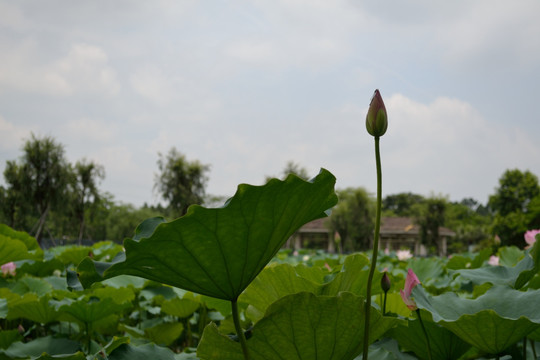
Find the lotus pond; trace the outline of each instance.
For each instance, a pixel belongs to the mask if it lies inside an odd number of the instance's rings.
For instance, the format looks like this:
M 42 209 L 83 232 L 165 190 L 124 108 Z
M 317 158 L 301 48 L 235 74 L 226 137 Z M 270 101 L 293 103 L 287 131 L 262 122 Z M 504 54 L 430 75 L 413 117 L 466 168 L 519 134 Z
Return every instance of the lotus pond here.
M 284 181 L 275 179 L 262 186 L 240 185 L 235 196 L 218 210 L 192 206 L 185 217 L 168 222 L 160 218 L 148 219 L 136 228 L 133 238 L 124 240 L 124 246 L 109 242 L 99 242 L 90 247 L 66 246 L 42 250 L 31 236 L 0 224 L 0 264 L 5 264 L 0 282 L 0 359 L 287 359 L 361 359 L 364 346 L 365 306 L 371 253 L 356 253 L 342 256 L 320 252 L 280 250 L 289 237 L 305 223 L 324 216 L 336 202 L 333 175 L 323 169 L 318 176 L 309 182 L 291 175 Z M 379 253 L 372 289 L 369 330 L 369 359 L 485 359 L 490 358 L 537 359 L 540 354 L 540 241 L 526 251 L 513 247 L 501 247 L 495 255 L 489 250 L 443 258 L 434 257 L 401 259 L 394 253 Z M 419 311 L 410 311 L 399 292 L 404 288 L 410 268 L 422 283 L 411 289 L 410 295 Z M 380 285 L 386 272 L 390 288 L 386 293 Z M 491 256 L 497 256 L 498 265 L 489 264 Z

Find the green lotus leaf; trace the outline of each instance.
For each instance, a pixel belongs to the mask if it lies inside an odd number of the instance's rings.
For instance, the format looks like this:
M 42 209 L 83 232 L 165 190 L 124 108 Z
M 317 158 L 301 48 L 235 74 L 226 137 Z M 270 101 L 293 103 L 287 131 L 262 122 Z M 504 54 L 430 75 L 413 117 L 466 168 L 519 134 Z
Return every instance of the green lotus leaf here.
M 284 181 L 273 179 L 263 186 L 239 185 L 237 192 L 222 208 L 210 209 L 195 205 L 190 207 L 186 215 L 171 222 L 163 222 L 154 220 L 143 222 L 138 230 L 139 237 L 124 240 L 126 259 L 101 268 L 92 268 L 88 258 L 79 265 L 78 272 L 82 283 L 86 288 L 94 281 L 123 274 L 134 275 L 198 293 L 226 300 L 235 300 L 272 258 L 292 234 L 305 223 L 326 216 L 326 211 L 337 203 L 337 197 L 334 192 L 335 176 L 323 169 L 314 179 L 308 182 L 290 174 Z
M 419 308 L 429 311 L 435 321 L 475 347 L 490 354 L 497 354 L 535 330 L 540 326 L 540 308 L 536 305 L 540 303 L 540 290 L 519 291 L 505 286 L 493 286 L 486 293 L 475 299 L 469 299 L 459 298 L 455 293 L 447 293 L 434 297 L 426 293 L 421 285 L 413 289 L 412 294 Z
M 184 328 L 182 323 L 177 322 L 173 323 L 161 323 L 149 328 L 144 329 L 145 335 L 150 340 L 158 345 L 168 346 L 180 337 Z
M 29 277 L 25 276 L 25 277 L 19 279 L 11 289 L 12 292 L 17 293 L 21 295 L 31 292 L 37 294 L 38 296 L 42 296 L 49 293 L 53 291 L 52 285 L 44 279 L 40 278 Z
M 363 351 L 364 316 L 365 302 L 363 298 L 347 292 L 341 293 L 337 296 L 318 296 L 306 291 L 283 297 L 268 308 L 264 317 L 253 326 L 251 337 L 246 341 L 252 360 L 267 359 L 285 359 L 289 360 L 304 359 L 352 360 Z M 242 359 L 242 352 L 239 344 L 226 336 L 219 334 L 217 327 L 210 325 L 205 328 L 201 342 L 197 350 L 197 355 L 202 359 Z M 384 317 L 372 307 L 370 327 L 370 342 L 375 341 L 400 320 L 394 318 Z
M 6 349 L 13 343 L 22 339 L 22 336 L 17 329 L 12 329 L 14 330 L 6 330 L 0 331 L 0 349 Z
M 158 346 L 154 344 L 146 344 L 138 346 L 134 346 L 129 344 L 123 344 L 118 346 L 115 350 L 111 352 L 108 358 L 110 360 L 146 360 L 150 359 L 155 360 L 175 360 L 174 353 L 170 349 Z
M 429 337 L 432 359 L 435 360 L 444 360 L 459 359 L 472 346 L 447 329 L 431 321 L 429 313 L 423 310 L 421 312 L 422 319 Z M 387 335 L 397 340 L 404 350 L 412 351 L 421 359 L 429 359 L 426 340 L 425 336 L 420 323 L 418 319 L 410 319 L 407 324 L 400 324 L 396 327 L 388 331 Z
M 499 258 L 499 263 L 504 266 L 512 267 L 515 266 L 524 255 L 524 252 L 516 246 L 506 246 L 499 248 L 498 252 Z
M 369 266 L 370 260 L 364 254 L 353 254 L 346 257 L 344 261 L 344 264 L 340 272 L 336 274 L 333 280 L 323 285 L 319 294 L 328 295 L 336 295 L 343 291 L 351 292 L 359 296 L 366 296 L 367 282 L 369 274 Z M 383 274 L 376 270 L 373 279 L 373 284 L 379 284 Z M 377 285 L 372 286 L 372 295 L 376 295 L 382 293 L 381 287 Z
M 18 359 L 39 358 L 40 356 L 51 355 L 74 354 L 81 348 L 79 343 L 68 339 L 54 338 L 51 336 L 46 336 L 26 343 L 18 342 L 13 343 L 5 350 L 0 350 L 0 354 L 4 353 L 6 355 L 10 358 Z
M 249 304 L 252 309 L 248 310 L 250 317 L 253 321 L 257 321 L 262 318 L 267 308 L 274 302 L 287 295 L 302 292 L 306 292 L 319 293 L 320 287 L 319 285 L 298 275 L 295 267 L 288 264 L 271 265 L 264 269 L 248 287 L 239 298 L 239 301 Z
M 478 285 L 488 282 L 494 285 L 506 285 L 518 289 L 522 288 L 538 271 L 540 267 L 540 244 L 538 241 L 531 250 L 526 252 L 524 257 L 514 267 L 502 266 L 490 266 L 468 270 L 463 269 L 452 273 L 460 275 L 462 278 L 467 279 Z M 508 250 L 509 254 L 513 250 Z
M 163 313 L 181 318 L 186 318 L 190 316 L 200 307 L 200 303 L 196 301 L 189 299 L 185 299 L 175 298 L 170 300 L 165 300 L 161 305 L 161 310 Z
M 7 299 L 0 298 L 0 319 L 6 318 L 6 317 L 8 313 L 8 304 Z
M 39 260 L 43 258 L 43 252 L 34 238 L 24 232 L 16 231 L 4 224 L 0 224 L 0 265 L 2 265 L 9 262 L 27 259 Z
M 52 355 L 44 354 L 34 360 L 87 360 L 87 359 L 86 355 L 82 352 L 79 351 L 73 354 Z
M 81 323 L 91 323 L 105 318 L 112 314 L 116 314 L 131 306 L 131 303 L 118 304 L 113 299 L 109 298 L 100 299 L 93 297 L 90 298 L 82 297 L 79 299 L 74 301 L 70 299 L 65 299 L 62 301 L 57 302 L 51 301 L 51 304 L 55 305 L 60 313 L 59 318 L 60 320 L 71 321 L 77 321 Z
M 388 338 L 384 338 L 372 344 L 369 349 L 369 359 L 374 360 L 417 360 L 417 358 L 413 356 L 403 352 L 399 349 L 399 345 L 394 339 Z M 360 356 L 355 359 L 360 360 L 364 357 Z
M 58 311 L 54 307 L 49 304 L 50 296 L 43 296 L 39 298 L 29 298 L 25 301 L 21 301 L 11 306 L 9 310 L 8 319 L 27 319 L 42 324 L 47 324 L 56 321 L 59 315 Z

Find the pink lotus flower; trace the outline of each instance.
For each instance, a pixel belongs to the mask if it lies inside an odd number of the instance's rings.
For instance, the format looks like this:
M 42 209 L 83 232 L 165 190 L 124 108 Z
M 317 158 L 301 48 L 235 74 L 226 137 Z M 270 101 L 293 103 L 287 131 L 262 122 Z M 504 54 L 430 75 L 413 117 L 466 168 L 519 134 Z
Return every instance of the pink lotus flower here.
M 10 262 L 1 266 L 2 276 L 5 277 L 9 275 L 11 276 L 15 276 L 16 274 L 16 265 L 14 262 Z
M 408 269 L 407 277 L 405 282 L 405 286 L 403 290 L 400 290 L 400 294 L 404 302 L 409 309 L 413 311 L 418 309 L 415 301 L 411 298 L 411 294 L 414 287 L 420 284 L 420 282 L 418 278 L 412 269 Z
M 498 257 L 494 255 L 492 255 L 488 261 L 488 264 L 494 266 L 498 266 L 499 264 L 499 257 Z
M 528 245 L 527 244 L 526 249 L 532 247 L 536 241 L 536 235 L 539 234 L 540 234 L 540 229 L 535 229 L 537 230 L 529 230 L 524 234 L 524 238 Z

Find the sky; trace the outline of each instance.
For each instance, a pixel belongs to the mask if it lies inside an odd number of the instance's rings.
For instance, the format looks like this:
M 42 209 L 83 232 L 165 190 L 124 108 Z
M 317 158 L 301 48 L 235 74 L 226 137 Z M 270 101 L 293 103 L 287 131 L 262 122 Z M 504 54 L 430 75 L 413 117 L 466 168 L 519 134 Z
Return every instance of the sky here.
M 158 157 L 175 146 L 188 160 L 210 165 L 207 194 L 231 197 L 240 183 L 262 185 L 268 176 L 280 176 L 289 160 L 305 168 L 312 177 L 323 167 L 337 176 L 336 188 L 363 187 L 375 194 L 376 182 L 373 138 L 365 131 L 365 118 L 373 90 L 380 89 L 389 117 L 388 131 L 381 139 L 384 196 L 408 191 L 426 196 L 443 196 L 454 202 L 471 197 L 485 205 L 505 170 L 518 169 L 540 175 L 540 21 L 540 2 L 536 0 L 505 1 L 495 0 L 464 1 L 398 0 L 379 1 L 309 0 L 200 1 L 184 0 L 9 1 L 0 0 L 0 172 L 4 171 L 6 161 L 20 159 L 24 142 L 34 133 L 37 137 L 50 136 L 64 146 L 67 159 L 73 163 L 84 158 L 102 164 L 106 175 L 99 187 L 120 202 L 137 205 L 158 203 L 160 199 L 153 189 Z

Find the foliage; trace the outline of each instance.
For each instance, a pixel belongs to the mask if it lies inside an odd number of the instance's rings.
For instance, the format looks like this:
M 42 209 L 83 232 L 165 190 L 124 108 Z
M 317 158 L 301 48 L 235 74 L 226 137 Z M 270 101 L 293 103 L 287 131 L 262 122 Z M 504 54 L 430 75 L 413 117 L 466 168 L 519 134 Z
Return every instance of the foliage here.
M 414 206 L 413 210 L 415 222 L 420 226 L 420 241 L 430 249 L 435 249 L 434 254 L 440 254 L 439 233 L 439 228 L 445 225 L 446 216 L 447 200 L 441 197 L 430 197 L 421 203 Z
M 90 209 L 95 211 L 96 207 L 100 200 L 101 195 L 100 195 L 97 187 L 98 181 L 105 178 L 104 167 L 94 162 L 84 159 L 75 164 L 73 173 L 75 178 L 72 184 L 72 192 L 74 199 L 72 199 L 74 216 L 76 217 L 79 222 L 79 232 L 78 237 L 79 245 L 83 237 L 86 224 L 87 213 Z
M 333 231 L 338 233 L 341 240 L 338 244 L 341 254 L 343 251 L 349 252 L 366 249 L 370 247 L 373 233 L 375 208 L 374 200 L 364 188 L 349 188 L 337 191 L 339 200 L 338 205 L 334 208 L 330 217 L 330 225 Z
M 540 227 L 540 223 L 537 222 L 540 217 L 540 207 L 538 206 L 540 193 L 540 187 L 537 176 L 528 171 L 522 171 L 515 169 L 506 171 L 499 180 L 499 186 L 496 190 L 496 193 L 490 197 L 488 205 L 495 212 L 495 216 L 493 228 L 494 233 L 500 237 L 503 245 L 512 245 L 524 247 L 523 234 L 529 228 Z
M 423 203 L 425 199 L 422 195 L 414 194 L 409 192 L 407 193 L 401 193 L 390 195 L 385 196 L 382 202 L 382 209 L 385 216 L 409 217 L 414 215 L 413 209 L 415 205 Z
M 176 148 L 172 148 L 167 155 L 159 153 L 158 163 L 159 173 L 155 175 L 155 181 L 154 188 L 168 204 L 172 217 L 182 216 L 187 213 L 188 207 L 193 204 L 202 204 L 205 194 L 205 188 L 207 180 L 206 174 L 210 169 L 209 165 L 205 165 L 196 160 L 191 162 L 186 159 L 185 155 L 181 154 Z

